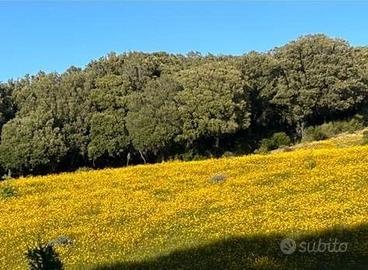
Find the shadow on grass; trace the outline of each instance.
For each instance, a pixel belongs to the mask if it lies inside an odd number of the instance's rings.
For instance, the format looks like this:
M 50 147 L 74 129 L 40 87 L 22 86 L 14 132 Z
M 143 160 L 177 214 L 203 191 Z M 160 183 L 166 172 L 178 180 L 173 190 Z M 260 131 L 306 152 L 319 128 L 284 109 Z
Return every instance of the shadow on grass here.
M 289 236 L 279 235 L 246 237 L 232 238 L 207 245 L 184 250 L 175 251 L 167 255 L 140 262 L 123 262 L 110 265 L 102 265 L 95 268 L 97 270 L 132 269 L 130 270 L 145 269 L 165 269 L 169 270 L 180 269 L 206 269 L 210 270 L 221 269 L 308 269 L 344 270 L 342 269 L 361 270 L 368 270 L 368 225 L 365 224 L 351 229 L 346 229 L 340 228 L 327 231 L 294 239 L 296 243 L 297 247 L 296 251 L 290 255 L 283 254 L 280 249 L 280 241 Z M 323 243 L 330 243 L 330 251 L 336 239 L 339 244 L 334 245 L 334 251 L 344 251 L 344 246 L 343 242 L 348 243 L 347 248 L 345 252 L 312 252 L 302 253 L 300 245 L 302 242 L 309 243 L 309 248 L 318 247 L 319 239 L 321 239 L 320 250 L 323 248 Z

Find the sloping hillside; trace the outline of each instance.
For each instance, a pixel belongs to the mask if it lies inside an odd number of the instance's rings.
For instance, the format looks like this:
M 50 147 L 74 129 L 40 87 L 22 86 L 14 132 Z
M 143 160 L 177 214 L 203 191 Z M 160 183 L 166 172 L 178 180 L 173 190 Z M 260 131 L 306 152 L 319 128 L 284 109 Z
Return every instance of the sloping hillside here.
M 368 220 L 368 145 L 342 148 L 301 149 L 290 152 L 191 162 L 174 162 L 117 169 L 71 173 L 5 181 L 1 183 L 2 195 L 0 202 L 0 269 L 26 269 L 24 253 L 35 241 L 49 241 L 64 235 L 73 240 L 73 244 L 57 247 L 66 269 L 92 269 L 99 266 L 103 269 L 297 269 L 317 269 L 325 266 L 331 269 L 339 269 L 343 266 L 349 269 L 363 268 L 363 260 L 368 257 L 367 230 Z M 346 254 L 333 253 L 284 255 L 279 248 L 280 240 L 286 237 L 297 240 L 334 239 L 349 242 Z

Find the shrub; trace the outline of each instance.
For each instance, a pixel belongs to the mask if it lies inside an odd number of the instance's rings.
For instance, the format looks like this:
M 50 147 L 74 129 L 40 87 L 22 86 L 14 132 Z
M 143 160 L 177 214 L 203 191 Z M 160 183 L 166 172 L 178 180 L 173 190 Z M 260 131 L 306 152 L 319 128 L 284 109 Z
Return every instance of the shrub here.
M 200 154 L 193 150 L 190 150 L 181 154 L 177 154 L 174 159 L 177 160 L 189 161 L 198 160 L 203 160 L 209 158 L 207 157 L 211 157 L 211 155 L 208 155 L 208 156 Z
M 92 170 L 92 168 L 88 167 L 83 166 L 85 167 L 80 167 L 75 171 L 78 172 L 87 172 Z
M 59 270 L 63 269 L 63 265 L 59 257 L 59 255 L 55 250 L 53 246 L 48 244 L 47 245 L 43 244 L 39 244 L 34 247 L 28 249 L 26 253 L 26 257 L 28 261 L 29 269 L 32 270 Z
M 225 151 L 222 156 L 223 157 L 232 157 L 236 155 L 232 152 L 230 151 Z
M 271 140 L 267 138 L 263 139 L 262 138 L 259 149 L 256 150 L 255 153 L 266 153 L 273 148 L 273 145 Z
M 11 171 L 12 170 L 8 170 L 8 171 L 6 174 L 5 171 L 0 181 L 3 180 L 8 180 L 13 179 Z
M 289 136 L 285 133 L 283 132 L 279 132 L 274 134 L 273 135 L 271 139 L 276 143 L 277 147 L 277 148 L 283 146 L 289 146 L 291 144 L 291 140 Z
M 16 188 L 12 186 L 8 185 L 5 186 L 1 188 L 0 189 L 0 197 L 5 199 L 10 198 L 16 196 L 17 192 Z
M 289 136 L 286 133 L 282 132 L 276 132 L 278 133 L 274 133 L 271 138 L 267 138 L 262 140 L 260 146 L 258 153 L 259 152 L 265 152 L 276 149 L 283 146 L 288 146 L 291 144 L 291 140 Z
M 307 141 L 305 142 L 314 141 L 318 141 L 323 140 L 328 138 L 328 136 L 324 133 L 320 127 L 310 127 L 305 130 L 302 141 Z
M 302 140 L 307 142 L 312 141 L 316 141 L 323 140 L 344 132 L 352 133 L 356 131 L 364 128 L 364 120 L 362 116 L 356 115 L 351 119 L 347 121 L 334 121 L 323 124 L 319 126 L 312 126 L 307 128 L 304 133 Z
M 363 133 L 362 143 L 363 145 L 367 145 L 368 143 L 368 130 L 365 130 Z
M 311 157 L 310 157 L 306 159 L 305 162 L 305 167 L 310 170 L 314 169 L 317 165 L 316 160 Z
M 224 182 L 227 178 L 227 176 L 221 173 L 217 174 L 215 174 L 215 175 L 211 177 L 210 182 L 214 184 L 220 183 Z

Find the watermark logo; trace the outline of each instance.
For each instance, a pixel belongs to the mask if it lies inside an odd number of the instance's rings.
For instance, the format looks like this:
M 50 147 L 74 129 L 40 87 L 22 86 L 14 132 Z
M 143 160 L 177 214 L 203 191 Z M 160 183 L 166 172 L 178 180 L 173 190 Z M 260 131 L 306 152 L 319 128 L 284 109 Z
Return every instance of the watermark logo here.
M 280 248 L 283 253 L 287 255 L 293 254 L 296 250 L 296 242 L 292 239 L 288 238 L 284 238 L 280 243 Z
M 343 253 L 347 251 L 348 247 L 348 242 L 340 242 L 337 238 L 331 239 L 331 238 L 326 241 L 320 238 L 321 239 L 306 241 L 302 241 L 297 244 L 295 240 L 288 238 L 284 238 L 280 243 L 280 249 L 283 254 L 290 255 L 295 252 L 306 253 L 322 253 L 326 252 L 333 253 Z

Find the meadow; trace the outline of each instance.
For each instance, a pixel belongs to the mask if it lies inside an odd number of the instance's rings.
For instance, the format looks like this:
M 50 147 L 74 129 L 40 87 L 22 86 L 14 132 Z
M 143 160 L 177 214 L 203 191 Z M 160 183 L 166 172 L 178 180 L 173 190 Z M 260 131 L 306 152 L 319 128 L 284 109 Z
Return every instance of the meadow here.
M 27 263 L 24 254 L 28 247 L 37 242 L 47 242 L 62 236 L 72 239 L 72 244 L 56 247 L 66 269 L 366 269 L 368 254 L 368 146 L 353 146 L 339 147 L 332 139 L 313 147 L 306 147 L 287 152 L 186 162 L 175 161 L 151 165 L 141 165 L 118 169 L 109 169 L 24 178 L 0 182 L 2 193 L 0 200 L 0 269 L 26 269 Z M 283 254 L 279 247 L 280 240 L 286 238 L 309 241 L 336 239 L 349 243 L 346 253 L 326 253 L 303 254 L 298 251 L 290 255 Z

